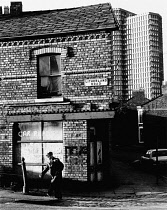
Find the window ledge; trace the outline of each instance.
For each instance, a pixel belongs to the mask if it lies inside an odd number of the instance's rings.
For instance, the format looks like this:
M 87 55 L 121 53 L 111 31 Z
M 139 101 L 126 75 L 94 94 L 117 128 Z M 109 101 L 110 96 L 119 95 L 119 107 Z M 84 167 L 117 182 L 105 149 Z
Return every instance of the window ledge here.
M 41 102 L 41 103 L 45 102 L 43 103 L 48 102 L 63 102 L 63 100 L 64 102 L 63 97 L 56 97 L 52 98 L 45 98 L 39 99 L 35 99 L 35 103 Z

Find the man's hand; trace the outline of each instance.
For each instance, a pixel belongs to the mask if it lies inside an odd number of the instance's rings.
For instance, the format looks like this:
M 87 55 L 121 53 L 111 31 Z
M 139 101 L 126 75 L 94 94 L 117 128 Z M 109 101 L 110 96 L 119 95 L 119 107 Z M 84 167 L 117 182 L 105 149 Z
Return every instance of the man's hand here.
M 39 174 L 39 178 L 43 178 L 42 174 Z
M 51 180 L 51 184 L 52 183 L 55 181 L 56 177 L 55 175 Z

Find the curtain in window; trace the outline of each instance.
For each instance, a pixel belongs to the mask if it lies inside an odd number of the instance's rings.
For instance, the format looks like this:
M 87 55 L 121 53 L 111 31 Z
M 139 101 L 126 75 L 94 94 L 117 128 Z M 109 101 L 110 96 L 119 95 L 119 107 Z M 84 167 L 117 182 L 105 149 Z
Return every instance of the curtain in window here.
M 37 87 L 40 89 L 38 89 L 40 97 L 49 97 L 54 96 L 61 95 L 61 76 L 60 59 L 60 55 L 48 55 L 50 56 L 45 56 L 39 57 L 39 77 L 40 77 L 38 81 L 40 81 L 40 85 Z

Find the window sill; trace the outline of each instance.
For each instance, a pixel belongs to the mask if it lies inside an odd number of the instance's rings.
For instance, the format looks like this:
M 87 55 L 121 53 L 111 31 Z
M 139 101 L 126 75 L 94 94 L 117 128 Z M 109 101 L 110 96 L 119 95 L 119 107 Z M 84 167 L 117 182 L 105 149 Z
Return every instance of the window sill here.
M 40 103 L 47 102 L 63 102 L 63 100 L 64 102 L 63 97 L 56 97 L 52 98 L 45 98 L 39 99 L 35 99 L 35 103 L 42 102 Z

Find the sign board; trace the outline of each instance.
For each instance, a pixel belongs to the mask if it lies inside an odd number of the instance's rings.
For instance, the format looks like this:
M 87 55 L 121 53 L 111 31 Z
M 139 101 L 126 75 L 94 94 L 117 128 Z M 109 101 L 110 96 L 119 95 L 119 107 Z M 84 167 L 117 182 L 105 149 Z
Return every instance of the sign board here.
M 54 141 L 63 139 L 62 134 L 62 121 L 53 121 L 49 122 L 43 122 L 43 126 L 41 123 L 42 122 L 30 122 L 18 123 L 17 138 L 17 140 L 24 141 L 28 141 L 32 142 L 34 140 L 44 140 L 44 141 L 48 140 L 48 141 L 52 140 Z
M 84 82 L 85 86 L 106 86 L 108 83 L 108 79 L 106 78 L 95 78 L 91 79 L 85 79 Z

